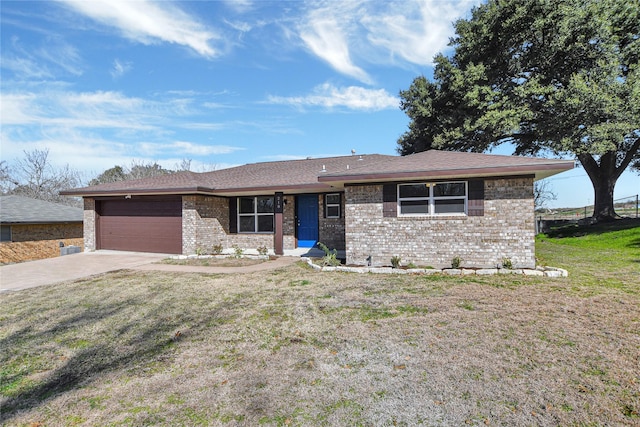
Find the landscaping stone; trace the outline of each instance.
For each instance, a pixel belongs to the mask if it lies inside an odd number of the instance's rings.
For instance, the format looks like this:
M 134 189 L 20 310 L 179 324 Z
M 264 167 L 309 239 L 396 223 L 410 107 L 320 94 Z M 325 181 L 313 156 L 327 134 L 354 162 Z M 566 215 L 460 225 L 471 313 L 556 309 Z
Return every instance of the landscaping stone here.
M 545 275 L 544 271 L 538 270 L 533 270 L 525 269 L 524 271 L 523 269 L 523 274 L 527 276 L 543 276 Z
M 444 269 L 423 269 L 419 268 L 411 269 L 402 269 L 387 267 L 355 267 L 353 266 L 323 267 L 313 263 L 312 259 L 304 257 L 302 260 L 307 262 L 313 269 L 321 271 L 334 271 L 355 273 L 392 274 L 416 274 L 431 275 L 435 274 L 458 275 L 483 275 L 506 274 L 511 274 L 533 276 L 542 276 L 555 278 L 562 277 L 568 277 L 568 271 L 563 269 L 552 267 L 538 267 L 535 269 L 500 269 L 496 268 L 476 269 L 470 268 L 454 269 L 450 268 Z
M 476 272 L 477 275 L 493 275 L 498 273 L 498 269 L 478 269 Z

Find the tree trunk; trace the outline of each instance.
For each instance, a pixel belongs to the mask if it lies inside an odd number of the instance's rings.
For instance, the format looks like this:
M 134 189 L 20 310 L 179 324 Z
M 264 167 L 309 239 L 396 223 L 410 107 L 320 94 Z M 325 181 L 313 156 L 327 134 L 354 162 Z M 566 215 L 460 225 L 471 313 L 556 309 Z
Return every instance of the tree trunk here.
M 620 174 L 620 172 L 616 166 L 616 158 L 615 153 L 609 152 L 600 157 L 599 165 L 592 156 L 588 154 L 579 155 L 578 158 L 585 169 L 594 187 L 594 208 L 593 217 L 598 222 L 606 222 L 615 220 L 618 217 L 614 209 L 614 200 L 613 198 L 615 185 Z
M 594 189 L 595 197 L 593 217 L 599 222 L 604 222 L 611 221 L 617 218 L 619 216 L 615 213 L 614 206 L 614 198 L 613 196 L 616 179 L 609 177 L 604 177 L 596 183 L 594 183 Z

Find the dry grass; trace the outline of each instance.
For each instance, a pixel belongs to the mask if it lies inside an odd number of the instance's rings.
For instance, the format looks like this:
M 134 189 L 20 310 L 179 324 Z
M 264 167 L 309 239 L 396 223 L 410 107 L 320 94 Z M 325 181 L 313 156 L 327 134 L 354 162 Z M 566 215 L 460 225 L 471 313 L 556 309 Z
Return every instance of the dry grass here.
M 163 264 L 197 266 L 226 267 L 240 267 L 260 264 L 267 261 L 266 259 L 252 258 L 223 257 L 219 258 L 213 257 L 205 257 L 203 258 L 173 259 L 169 258 L 162 261 Z
M 342 273 L 318 273 L 300 264 L 281 270 L 236 276 L 122 271 L 82 281 L 2 295 L 0 314 L 0 349 L 1 383 L 2 411 L 0 421 L 7 425 L 262 425 L 640 425 L 640 262 L 619 275 L 609 272 L 625 285 L 583 284 L 580 274 L 561 279 L 513 276 L 473 277 L 362 275 Z

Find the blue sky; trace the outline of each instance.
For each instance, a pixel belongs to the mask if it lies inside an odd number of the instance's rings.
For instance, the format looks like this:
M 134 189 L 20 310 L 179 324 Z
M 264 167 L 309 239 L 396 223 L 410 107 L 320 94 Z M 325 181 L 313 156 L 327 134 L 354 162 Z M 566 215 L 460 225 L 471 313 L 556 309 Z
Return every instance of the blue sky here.
M 397 138 L 405 131 L 409 120 L 399 108 L 398 91 L 406 89 L 417 75 L 432 75 L 432 56 L 446 48 L 453 33 L 452 21 L 468 16 L 476 0 L 304 1 L 123 1 L 71 0 L 43 2 L 1 1 L 1 157 L 10 164 L 30 150 L 49 148 L 51 162 L 58 167 L 67 165 L 84 173 L 86 180 L 115 165 L 154 161 L 173 170 L 182 159 L 191 159 L 192 170 L 200 171 L 253 162 L 351 154 L 352 148 L 358 153 L 395 154 Z M 592 187 L 582 168 L 550 178 L 552 188 L 559 198 L 551 206 L 581 206 L 594 201 Z M 627 171 L 616 185 L 616 198 L 640 193 L 640 177 Z M 494 152 L 512 154 L 508 146 Z

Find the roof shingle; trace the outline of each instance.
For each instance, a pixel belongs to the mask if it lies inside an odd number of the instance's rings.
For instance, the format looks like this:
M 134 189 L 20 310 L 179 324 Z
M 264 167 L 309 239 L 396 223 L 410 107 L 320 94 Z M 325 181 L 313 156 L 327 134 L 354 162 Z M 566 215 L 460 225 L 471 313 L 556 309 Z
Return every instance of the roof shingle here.
M 0 222 L 4 224 L 16 224 L 20 223 L 41 224 L 56 223 L 79 222 L 83 222 L 83 209 L 40 200 L 14 195 L 7 195 L 5 196 L 0 196 Z
M 133 194 L 255 194 L 280 191 L 287 193 L 298 193 L 328 191 L 333 187 L 339 187 L 347 183 L 396 180 L 401 179 L 433 179 L 440 178 L 529 174 L 539 179 L 573 168 L 573 162 L 564 160 L 430 150 L 403 157 L 376 154 L 255 163 L 203 173 L 183 172 L 136 180 L 117 182 L 65 191 L 61 194 L 90 196 Z

